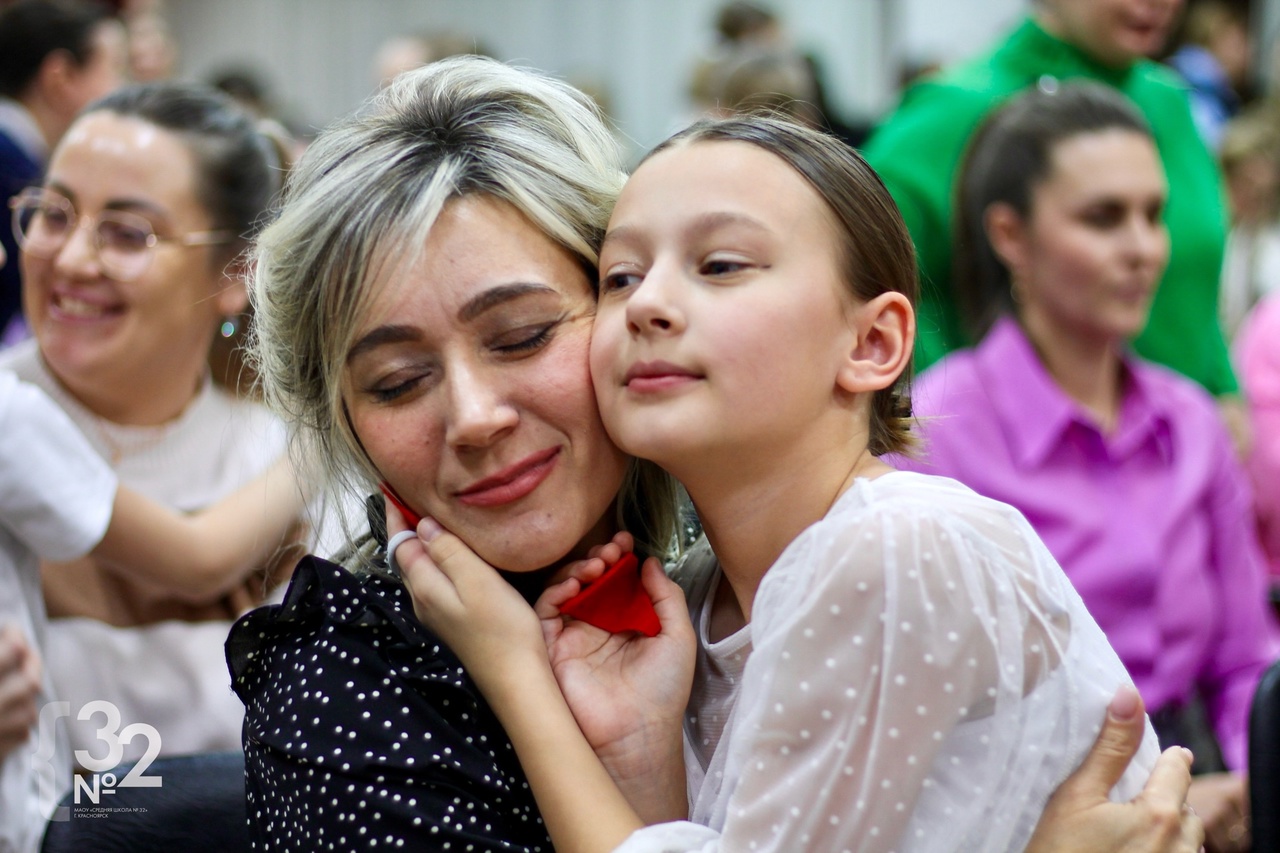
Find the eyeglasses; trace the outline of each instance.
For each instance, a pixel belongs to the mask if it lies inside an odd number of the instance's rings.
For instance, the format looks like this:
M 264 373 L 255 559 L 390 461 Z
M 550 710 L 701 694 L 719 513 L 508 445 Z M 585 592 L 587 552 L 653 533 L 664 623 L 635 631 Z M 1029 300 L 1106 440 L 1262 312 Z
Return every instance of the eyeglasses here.
M 122 210 L 103 210 L 96 216 L 79 215 L 70 200 L 51 190 L 34 188 L 25 190 L 10 200 L 13 231 L 22 250 L 36 257 L 50 259 L 58 254 L 78 228 L 89 228 L 103 273 L 117 281 L 129 281 L 140 277 L 148 268 L 156 247 L 162 243 L 173 243 L 184 247 L 225 244 L 234 239 L 235 233 L 227 230 L 202 231 L 160 238 L 147 218 Z

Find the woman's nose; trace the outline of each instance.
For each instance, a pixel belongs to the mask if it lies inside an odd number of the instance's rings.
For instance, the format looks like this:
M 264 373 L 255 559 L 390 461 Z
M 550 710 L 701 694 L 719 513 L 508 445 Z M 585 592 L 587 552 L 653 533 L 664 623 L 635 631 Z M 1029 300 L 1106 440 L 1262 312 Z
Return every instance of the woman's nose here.
M 92 227 L 86 227 L 82 219 L 68 234 L 65 242 L 54 257 L 54 264 L 59 271 L 65 274 L 86 277 L 95 276 L 101 273 L 99 252 Z
M 453 448 L 488 447 L 515 428 L 519 418 L 518 410 L 508 399 L 496 377 L 481 367 L 466 366 L 454 367 L 448 380 L 449 406 L 446 440 Z
M 1134 226 L 1132 236 L 1132 254 L 1140 263 L 1158 266 L 1162 266 L 1167 260 L 1169 249 L 1168 235 L 1163 223 L 1150 221 L 1143 219 Z

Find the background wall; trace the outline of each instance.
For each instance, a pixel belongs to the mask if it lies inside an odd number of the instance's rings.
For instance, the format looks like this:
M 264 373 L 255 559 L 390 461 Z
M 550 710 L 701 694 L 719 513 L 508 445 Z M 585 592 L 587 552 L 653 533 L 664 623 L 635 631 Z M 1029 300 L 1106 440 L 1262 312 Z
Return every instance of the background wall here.
M 372 61 L 379 43 L 395 34 L 439 30 L 472 34 L 493 56 L 532 65 L 601 91 L 620 127 L 637 151 L 656 143 L 688 117 L 684 93 L 694 60 L 713 43 L 713 20 L 722 0 L 215 0 L 167 0 L 167 13 L 181 52 L 181 72 L 200 79 L 233 64 L 255 68 L 267 79 L 284 111 L 305 125 L 318 126 L 351 109 L 376 88 Z M 890 105 L 896 93 L 899 65 L 903 60 L 956 59 L 974 51 L 1025 9 L 1026 0 L 768 0 L 798 44 L 820 58 L 833 103 L 846 118 L 874 116 Z

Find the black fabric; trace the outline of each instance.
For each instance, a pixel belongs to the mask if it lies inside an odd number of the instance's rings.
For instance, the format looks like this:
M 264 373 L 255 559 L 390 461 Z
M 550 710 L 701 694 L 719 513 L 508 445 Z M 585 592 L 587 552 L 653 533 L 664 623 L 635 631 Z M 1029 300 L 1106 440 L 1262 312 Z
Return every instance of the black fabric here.
M 378 849 L 446 849 L 485 851 L 549 851 L 553 850 L 509 740 L 456 657 L 415 618 L 408 592 L 399 582 L 383 576 L 353 573 L 327 561 L 308 556 L 298 566 L 282 604 L 256 609 L 240 619 L 229 634 L 227 653 L 234 688 L 246 706 L 244 736 L 248 822 L 254 850 L 291 851 Z
M 249 849 L 244 796 L 244 756 L 238 752 L 158 759 L 146 767 L 144 776 L 161 778 L 161 787 L 115 787 L 110 795 L 99 792 L 97 805 L 82 792 L 81 805 L 74 804 L 74 794 L 69 794 L 46 830 L 41 853 L 206 853 L 232 853 Z M 132 764 L 113 771 L 117 779 L 123 779 Z
M 1280 660 L 1271 665 L 1260 680 L 1251 707 L 1249 739 L 1249 780 L 1253 849 L 1260 852 L 1280 850 Z

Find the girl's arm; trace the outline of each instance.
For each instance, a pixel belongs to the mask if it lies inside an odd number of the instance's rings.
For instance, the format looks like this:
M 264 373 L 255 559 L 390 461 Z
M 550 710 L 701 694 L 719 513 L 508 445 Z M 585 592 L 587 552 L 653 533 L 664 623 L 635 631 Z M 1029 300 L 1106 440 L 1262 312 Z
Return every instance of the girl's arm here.
M 117 490 L 108 529 L 90 555 L 109 564 L 117 564 L 122 573 L 177 596 L 194 600 L 211 599 L 236 587 L 247 573 L 261 566 L 282 544 L 302 513 L 311 490 L 306 478 L 299 478 L 287 454 L 260 475 L 214 505 L 189 515 L 175 511 L 121 485 Z
M 416 614 L 455 651 L 497 715 L 515 748 L 556 849 L 573 853 L 612 851 L 644 823 L 625 798 L 581 732 L 558 687 L 548 657 L 537 616 L 515 590 L 459 540 L 427 519 L 418 526 L 419 537 L 400 546 L 396 556 L 414 600 Z M 688 622 L 681 593 L 672 583 L 654 603 L 664 629 L 656 638 L 639 638 L 635 642 L 671 642 L 670 626 Z M 399 520 L 393 512 L 387 526 L 390 535 L 398 531 Z

